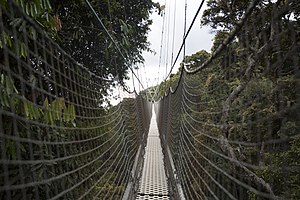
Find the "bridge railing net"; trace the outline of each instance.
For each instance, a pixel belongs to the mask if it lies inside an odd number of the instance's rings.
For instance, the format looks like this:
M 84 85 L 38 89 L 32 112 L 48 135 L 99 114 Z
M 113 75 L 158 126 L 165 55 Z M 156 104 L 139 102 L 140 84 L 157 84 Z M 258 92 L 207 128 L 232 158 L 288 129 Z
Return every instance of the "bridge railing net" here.
M 0 133 L 0 199 L 106 199 L 121 199 L 129 181 L 135 181 L 131 171 L 140 144 L 145 142 L 146 134 L 149 127 L 151 111 L 150 105 L 139 96 L 135 99 L 127 99 L 115 106 L 105 110 L 101 105 L 102 89 L 101 85 L 102 79 L 77 63 L 54 42 L 26 15 L 10 0 L 5 6 L 0 8 Z
M 253 1 L 249 5 L 242 18 L 230 33 L 224 33 L 225 39 L 221 41 L 209 59 L 201 65 L 192 64 L 185 66 L 175 92 L 169 92 L 159 103 L 159 129 L 165 148 L 169 147 L 176 171 L 172 179 L 181 184 L 185 199 L 250 199 L 300 199 L 299 165 L 300 151 L 300 120 L 299 97 L 300 93 L 299 46 L 299 22 L 293 14 L 299 12 L 299 4 L 294 1 L 271 1 L 267 3 L 263 1 Z M 174 189 L 177 183 L 173 183 Z

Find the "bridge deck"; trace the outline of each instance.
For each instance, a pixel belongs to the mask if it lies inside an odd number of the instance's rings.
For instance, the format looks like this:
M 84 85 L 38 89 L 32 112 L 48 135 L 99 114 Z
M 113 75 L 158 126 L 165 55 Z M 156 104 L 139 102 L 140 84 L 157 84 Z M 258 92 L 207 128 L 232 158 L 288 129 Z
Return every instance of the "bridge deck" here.
M 138 193 L 137 200 L 165 200 L 170 199 L 168 185 L 164 165 L 162 149 L 158 131 L 156 120 L 156 116 L 154 112 L 153 112 L 146 146 L 144 163 L 141 180 L 140 180 Z

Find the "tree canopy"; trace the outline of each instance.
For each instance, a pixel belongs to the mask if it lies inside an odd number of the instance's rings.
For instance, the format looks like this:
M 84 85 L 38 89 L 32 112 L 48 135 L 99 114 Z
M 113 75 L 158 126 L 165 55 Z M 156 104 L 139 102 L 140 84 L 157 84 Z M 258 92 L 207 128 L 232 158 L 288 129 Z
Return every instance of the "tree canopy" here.
M 182 166 L 179 154 L 183 155 L 181 148 L 191 148 L 190 152 L 194 173 L 183 175 L 182 179 L 191 181 L 183 187 L 196 189 L 186 195 L 187 199 L 214 198 L 210 193 L 210 187 L 206 187 L 202 182 L 214 185 L 210 177 L 205 177 L 205 169 L 209 172 L 214 171 L 216 165 L 244 183 L 263 192 L 270 194 L 270 199 L 300 199 L 299 166 L 300 145 L 299 129 L 299 40 L 300 36 L 299 11 L 298 1 L 292 0 L 280 0 L 274 1 L 268 0 L 256 1 L 234 0 L 209 0 L 202 19 L 202 25 L 209 25 L 216 33 L 212 48 L 212 53 L 201 51 L 186 57 L 183 63 L 190 69 L 197 68 L 201 70 L 190 73 L 184 71 L 178 93 L 164 95 L 169 89 L 164 87 L 170 80 L 160 84 L 160 95 L 164 97 L 161 103 L 163 108 L 162 115 L 167 117 L 161 121 L 167 125 L 162 137 L 171 138 L 169 146 L 174 157 L 175 166 Z M 237 199 L 266 199 L 258 194 L 252 192 L 226 177 L 221 173 L 215 171 L 212 175 Z M 186 144 L 182 144 L 183 147 L 178 147 L 178 139 L 186 134 Z M 199 68 L 207 58 L 211 60 L 205 67 Z M 225 193 L 219 197 L 225 199 Z M 228 159 L 223 160 L 225 155 Z
M 89 1 L 105 27 L 102 26 L 94 14 L 85 1 L 69 0 L 60 1 L 58 0 L 43 0 L 31 1 L 17 0 L 16 2 L 25 13 L 41 26 L 42 29 L 53 39 L 74 59 L 80 64 L 87 68 L 92 73 L 97 75 L 97 82 L 101 86 L 101 93 L 103 96 L 99 99 L 105 99 L 108 94 L 107 90 L 118 83 L 124 86 L 124 80 L 128 78 L 128 74 L 129 68 L 135 68 L 136 64 L 144 61 L 142 55 L 142 51 L 151 51 L 147 37 L 149 27 L 153 22 L 148 18 L 152 12 L 161 10 L 158 3 L 154 3 L 150 0 L 133 0 L 129 1 L 125 0 L 121 1 L 115 0 L 100 1 L 92 0 Z M 26 25 L 21 18 L 16 18 L 13 22 L 7 21 L 13 26 L 22 28 L 27 26 L 29 32 L 34 38 L 36 34 L 35 30 Z M 25 50 L 21 44 L 19 50 L 21 55 L 25 58 Z M 13 42 L 8 35 L 5 39 L 13 45 Z M 7 1 L 4 1 L 0 4 L 7 6 Z M 106 28 L 110 36 L 106 33 L 105 28 Z
M 147 33 L 152 22 L 149 18 L 149 15 L 158 5 L 149 0 L 137 0 L 129 1 L 125 0 L 121 1 L 115 0 L 101 1 L 91 0 L 90 2 L 110 34 L 117 44 L 124 57 L 120 53 L 105 31 L 84 1 L 69 0 L 63 1 L 52 0 L 51 3 L 53 8 L 53 12 L 57 15 L 61 23 L 62 28 L 58 33 L 57 39 L 60 43 L 70 54 L 75 60 L 82 64 L 94 73 L 104 78 L 103 87 L 109 88 L 109 84 L 104 80 L 116 80 L 122 83 L 127 77 L 127 72 L 129 67 L 133 67 L 137 63 L 144 61 L 141 55 L 142 51 L 149 50 L 149 43 L 147 40 Z

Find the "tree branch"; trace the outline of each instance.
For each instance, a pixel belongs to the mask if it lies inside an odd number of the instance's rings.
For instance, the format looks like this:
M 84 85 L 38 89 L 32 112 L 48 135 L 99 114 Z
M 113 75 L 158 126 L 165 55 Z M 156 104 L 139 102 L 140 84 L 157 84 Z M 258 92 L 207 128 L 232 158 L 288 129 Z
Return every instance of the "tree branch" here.
M 240 163 L 235 154 L 234 149 L 228 141 L 227 137 L 229 129 L 228 120 L 229 115 L 230 107 L 232 103 L 246 87 L 249 82 L 251 79 L 251 72 L 254 68 L 256 64 L 256 63 L 253 58 L 253 54 L 252 54 L 248 56 L 248 67 L 245 72 L 244 74 L 244 78 L 241 82 L 230 94 L 224 103 L 223 106 L 221 121 L 224 125 L 223 126 L 223 135 L 220 136 L 221 142 L 222 147 L 228 152 L 229 156 L 233 159 L 233 163 L 238 167 L 239 167 L 244 170 L 253 181 L 258 185 L 262 185 L 266 190 L 272 197 L 272 198 L 276 199 L 273 191 L 270 185 L 245 166 Z

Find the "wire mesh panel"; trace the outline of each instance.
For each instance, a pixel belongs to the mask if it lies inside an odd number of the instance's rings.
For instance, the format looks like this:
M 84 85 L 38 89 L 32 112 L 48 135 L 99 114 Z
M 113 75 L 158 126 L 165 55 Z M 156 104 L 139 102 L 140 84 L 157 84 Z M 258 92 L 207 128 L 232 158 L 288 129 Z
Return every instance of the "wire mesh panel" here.
M 11 1 L 0 4 L 0 32 L 1 36 L 0 45 L 0 146 L 1 150 L 0 161 L 0 199 L 118 199 L 122 198 L 127 182 L 132 181 L 131 170 L 139 145 L 143 142 L 149 126 L 151 115 L 151 106 L 139 96 L 135 99 L 126 99 L 121 103 L 109 109 L 104 109 L 101 105 L 102 89 L 101 84 L 103 80 L 77 63 L 54 42 L 27 16 Z
M 176 91 L 163 98 L 159 106 L 159 130 L 165 146 L 169 146 L 176 170 L 176 181 L 180 182 L 186 199 L 300 199 L 300 167 L 299 163 L 300 155 L 300 121 L 299 96 L 300 92 L 299 45 L 299 21 L 297 21 L 299 14 L 299 1 L 260 1 L 248 2 L 243 11 L 239 13 L 240 19 L 228 32 L 218 32 L 211 56 L 201 62 L 185 62 L 183 73 Z

